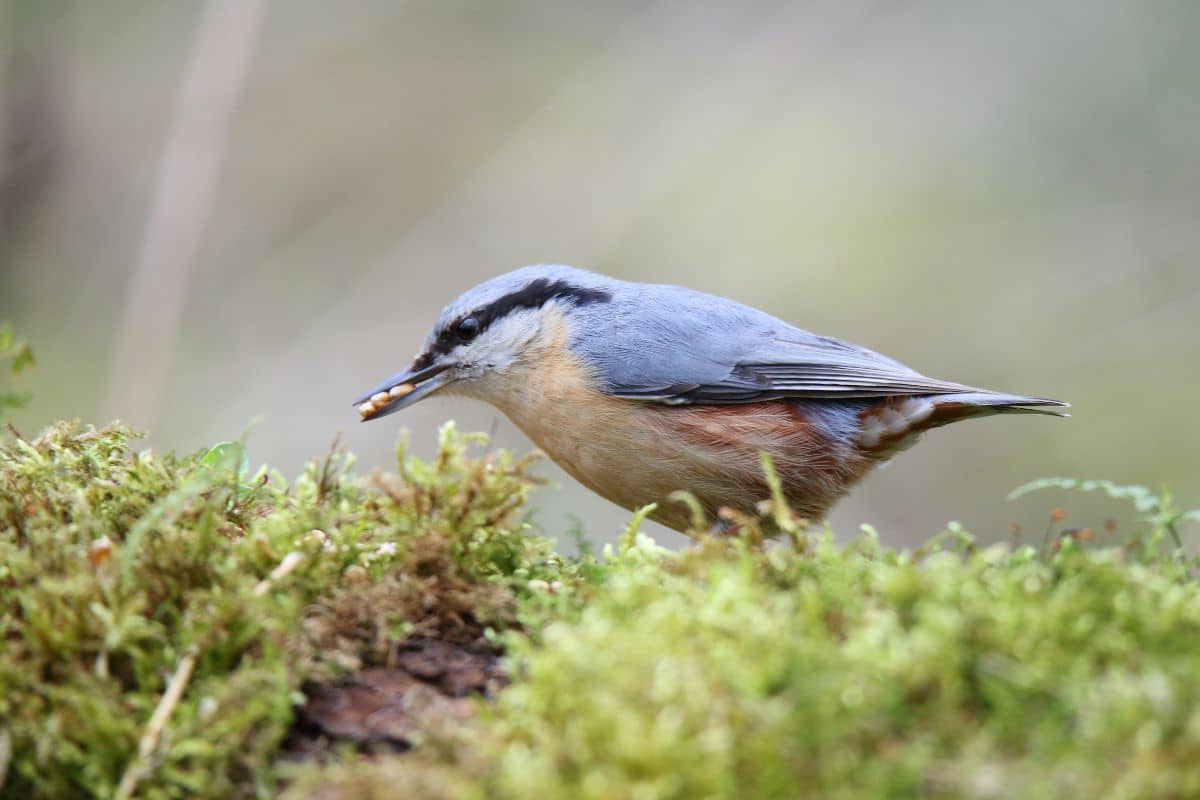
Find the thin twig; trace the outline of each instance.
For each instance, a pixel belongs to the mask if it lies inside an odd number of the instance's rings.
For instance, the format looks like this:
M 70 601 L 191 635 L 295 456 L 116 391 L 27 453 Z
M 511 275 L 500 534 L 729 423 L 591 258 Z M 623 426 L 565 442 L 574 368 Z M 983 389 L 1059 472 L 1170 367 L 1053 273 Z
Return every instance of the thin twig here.
M 293 551 L 286 554 L 279 564 L 269 575 L 255 586 L 252 594 L 257 597 L 265 595 L 273 585 L 287 575 L 297 567 L 303 559 L 303 554 L 297 551 Z
M 329 494 L 333 483 L 332 477 L 334 460 L 338 454 L 342 432 L 338 430 L 335 435 L 328 452 L 321 466 L 317 488 L 317 503 L 321 504 Z
M 116 800 L 128 800 L 133 794 L 139 781 L 146 775 L 150 766 L 149 760 L 156 749 L 162 733 L 171 714 L 181 698 L 190 679 L 198 654 L 197 648 L 193 646 L 187 650 L 180 659 L 163 695 L 153 713 L 139 742 L 137 756 L 125 770 L 115 795 Z

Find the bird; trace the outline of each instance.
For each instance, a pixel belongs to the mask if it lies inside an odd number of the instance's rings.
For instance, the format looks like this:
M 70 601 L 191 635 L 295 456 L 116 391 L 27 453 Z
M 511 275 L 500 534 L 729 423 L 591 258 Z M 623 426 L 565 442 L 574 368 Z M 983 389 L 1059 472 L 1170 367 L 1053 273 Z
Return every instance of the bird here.
M 996 392 L 928 377 L 891 358 L 845 340 L 812 333 L 741 302 L 679 286 L 627 281 L 564 265 L 532 265 L 498 275 L 466 291 L 443 309 L 410 365 L 372 388 L 354 402 L 363 421 L 380 419 L 436 394 L 472 397 L 494 405 L 572 478 L 613 503 L 633 511 L 652 507 L 648 517 L 678 531 L 693 530 L 697 507 L 712 527 L 731 516 L 723 508 L 754 516 L 770 493 L 763 453 L 769 458 L 791 512 L 813 525 L 823 520 L 835 502 L 875 468 L 915 443 L 925 431 L 953 422 L 997 414 L 1043 414 L 1061 416 L 1068 404 L 1057 400 Z M 679 490 L 690 493 L 694 503 L 680 501 Z

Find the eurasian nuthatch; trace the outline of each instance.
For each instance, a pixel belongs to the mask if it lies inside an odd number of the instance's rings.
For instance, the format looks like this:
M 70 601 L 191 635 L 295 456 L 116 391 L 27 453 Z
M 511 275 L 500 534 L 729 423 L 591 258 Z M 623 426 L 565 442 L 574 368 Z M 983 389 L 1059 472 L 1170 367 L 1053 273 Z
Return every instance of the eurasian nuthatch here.
M 658 502 L 653 518 L 678 530 L 689 526 L 692 511 L 680 502 L 663 502 L 677 489 L 689 490 L 713 520 L 722 506 L 750 514 L 768 494 L 760 453 L 769 453 L 792 509 L 812 522 L 822 519 L 832 504 L 874 467 L 915 442 L 923 431 L 963 419 L 1002 413 L 1064 414 L 1049 409 L 1068 405 L 1055 400 L 998 393 L 930 378 L 867 348 L 799 329 L 750 306 L 680 287 L 627 282 L 564 266 L 530 266 L 493 278 L 466 292 L 443 310 L 410 368 L 385 380 L 357 402 L 363 419 L 378 419 L 440 391 L 486 400 L 504 413 L 560 466 L 593 491 L 630 510 Z

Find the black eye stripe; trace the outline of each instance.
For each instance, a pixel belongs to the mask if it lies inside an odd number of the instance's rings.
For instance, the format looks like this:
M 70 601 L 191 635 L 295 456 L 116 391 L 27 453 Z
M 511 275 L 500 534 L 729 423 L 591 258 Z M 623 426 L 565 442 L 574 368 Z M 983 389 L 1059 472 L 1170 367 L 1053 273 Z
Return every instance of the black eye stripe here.
M 611 301 L 612 295 L 606 291 L 575 286 L 565 281 L 551 281 L 547 279 L 537 279 L 519 290 L 504 296 L 452 322 L 441 331 L 432 349 L 434 354 L 445 354 L 458 345 L 477 337 L 494 323 L 517 310 L 527 308 L 536 309 L 553 299 L 567 300 L 578 306 L 594 303 L 606 303 Z M 477 329 L 470 337 L 464 337 L 459 328 L 470 319 L 477 324 Z

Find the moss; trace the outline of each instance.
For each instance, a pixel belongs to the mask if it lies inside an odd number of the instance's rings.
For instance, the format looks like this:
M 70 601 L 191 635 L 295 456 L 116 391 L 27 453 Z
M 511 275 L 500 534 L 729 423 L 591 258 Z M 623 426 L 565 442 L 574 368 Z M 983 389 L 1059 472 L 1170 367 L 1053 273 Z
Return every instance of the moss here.
M 730 517 L 736 535 L 705 539 L 680 554 L 663 550 L 639 534 L 635 517 L 620 544 L 597 557 L 561 558 L 524 520 L 530 460 L 478 449 L 481 440 L 443 429 L 437 457 L 426 463 L 398 450 L 396 475 L 351 476 L 351 459 L 333 452 L 291 484 L 265 469 L 252 473 L 237 442 L 180 458 L 132 452 L 130 431 L 63 424 L 29 441 L 14 435 L 0 450 L 0 790 L 4 797 L 235 797 L 287 795 L 292 798 L 481 797 L 1183 797 L 1200 793 L 1200 603 L 1195 562 L 1179 546 L 1190 520 L 1162 497 L 1097 483 L 1077 486 L 1132 498 L 1144 514 L 1145 530 L 1121 546 L 1093 546 L 1082 530 L 1066 532 L 1045 547 L 979 547 L 956 525 L 913 553 L 889 550 L 869 531 L 849 544 L 803 535 L 777 497 L 761 510 L 788 541 L 763 547 L 758 520 Z M 503 646 L 508 678 L 494 667 Z M 1070 488 L 1053 480 L 1032 488 Z
M 871 548 L 849 552 L 826 544 L 806 558 L 782 551 L 774 560 L 748 553 L 703 564 L 690 574 L 666 578 L 647 568 L 616 576 L 575 625 L 551 626 L 541 648 L 522 648 L 528 679 L 502 696 L 492 729 L 497 755 L 485 774 L 500 795 L 606 797 L 627 793 L 658 797 L 815 795 L 830 797 L 899 797 L 940 791 L 957 796 L 1099 796 L 1121 786 L 1142 797 L 1157 784 L 1187 796 L 1200 791 L 1200 717 L 1195 712 L 1200 695 L 1200 594 L 1166 570 L 1147 565 L 1128 568 L 1111 551 L 1097 554 L 1071 549 L 1047 565 L 1025 552 L 937 553 L 916 562 Z
M 666 554 L 643 539 L 611 560 L 606 581 L 574 619 L 549 623 L 536 638 L 514 634 L 509 641 L 518 679 L 482 718 L 407 759 L 331 769 L 305 778 L 290 796 L 329 798 L 408 796 L 609 798 L 768 797 L 1180 797 L 1200 794 L 1200 599 L 1193 562 L 1155 546 L 1162 532 L 1148 532 L 1138 548 L 1085 549 L 1067 536 L 1048 560 L 1029 547 L 977 549 L 957 527 L 916 554 L 890 552 L 869 535 L 843 547 L 821 538 L 804 552 L 786 546 L 763 550 L 740 540 L 707 542 L 683 555 Z
M 384 661 L 388 644 L 415 630 L 465 640 L 516 622 L 516 594 L 535 576 L 570 580 L 546 541 L 528 535 L 519 513 L 531 480 L 524 462 L 500 453 L 468 459 L 468 441 L 445 428 L 437 460 L 426 465 L 399 452 L 400 476 L 349 479 L 346 459 L 333 454 L 290 486 L 265 470 L 249 475 L 241 445 L 226 443 L 186 458 L 130 452 L 131 432 L 118 426 L 99 430 L 62 424 L 29 441 L 16 436 L 0 450 L 0 701 L 0 783 L 6 797 L 111 796 L 123 783 L 142 797 L 227 797 L 271 794 L 278 782 L 277 756 L 301 696 L 301 682 Z M 183 693 L 157 737 L 150 722 L 173 676 L 183 676 Z

